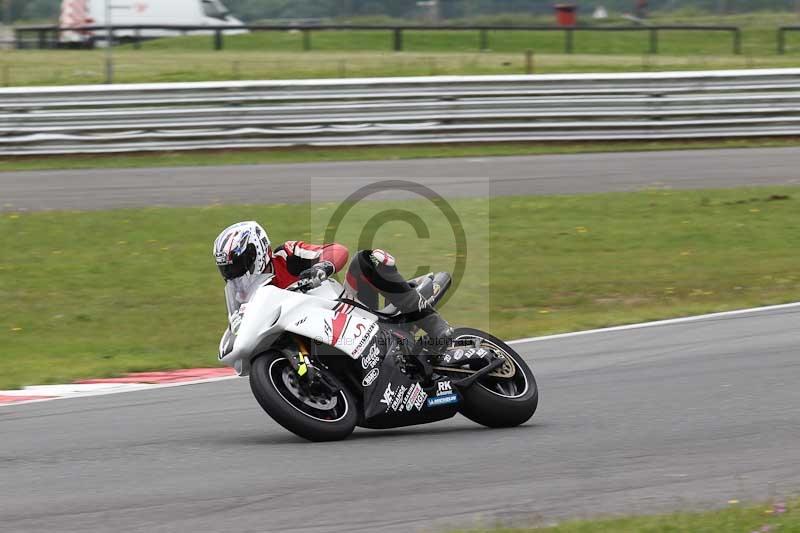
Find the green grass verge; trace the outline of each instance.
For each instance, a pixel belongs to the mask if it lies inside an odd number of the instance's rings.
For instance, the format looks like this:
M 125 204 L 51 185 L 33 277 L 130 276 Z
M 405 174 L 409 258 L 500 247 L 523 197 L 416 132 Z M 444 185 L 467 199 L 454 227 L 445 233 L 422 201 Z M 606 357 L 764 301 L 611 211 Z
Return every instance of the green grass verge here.
M 115 50 L 115 83 L 221 81 L 247 79 L 287 79 L 450 75 L 497 75 L 526 73 L 525 47 L 515 52 L 453 52 L 421 51 L 396 53 L 380 51 L 331 51 L 297 52 L 265 50 L 238 50 L 230 48 L 219 52 L 187 49 L 169 50 Z M 547 53 L 534 49 L 533 70 L 534 74 L 616 72 L 797 67 L 798 56 L 728 55 L 692 53 L 671 55 L 664 51 L 664 55 L 577 53 L 572 55 Z M 62 85 L 103 83 L 105 78 L 105 57 L 102 51 L 46 50 L 5 51 L 0 57 L 0 86 Z
M 694 141 L 650 141 L 571 143 L 496 143 L 474 144 L 388 146 L 341 148 L 300 147 L 283 149 L 206 151 L 140 153 L 127 155 L 113 154 L 94 154 L 90 155 L 6 157 L 0 160 L 0 171 L 53 170 L 92 168 L 126 168 L 257 164 L 371 160 L 393 160 L 423 158 L 510 156 L 635 151 L 773 147 L 795 147 L 798 141 L 794 138 L 755 138 L 745 139 Z
M 800 188 L 774 187 L 685 192 L 663 190 L 595 195 L 461 199 L 451 202 L 461 217 L 470 242 L 468 257 L 472 269 L 444 311 L 453 323 L 486 328 L 506 338 L 583 329 L 796 300 L 800 299 L 800 277 L 797 268 L 800 246 Z M 0 248 L 9 252 L 0 257 L 0 389 L 34 383 L 66 382 L 78 377 L 114 375 L 121 372 L 214 365 L 217 341 L 225 321 L 221 281 L 211 261 L 210 246 L 219 229 L 239 219 L 257 219 L 268 227 L 275 242 L 295 238 L 314 238 L 336 208 L 332 203 L 301 206 L 211 206 L 203 208 L 154 208 L 100 212 L 0 213 Z M 418 239 L 411 226 L 395 221 L 380 228 L 375 241 L 395 252 L 405 275 L 412 275 L 415 265 L 430 265 L 430 269 L 451 269 L 455 259 L 449 226 L 430 204 L 417 202 L 359 203 L 337 239 L 355 250 L 361 226 L 380 209 L 405 207 L 425 219 L 435 239 Z
M 751 532 L 756 533 L 800 533 L 800 502 L 795 500 L 787 503 L 777 503 L 747 506 L 743 507 L 736 503 L 729 504 L 728 508 L 712 511 L 691 513 L 687 512 L 650 516 L 642 516 L 573 521 L 549 527 L 523 528 L 495 528 L 473 529 L 467 533 L 747 533 Z

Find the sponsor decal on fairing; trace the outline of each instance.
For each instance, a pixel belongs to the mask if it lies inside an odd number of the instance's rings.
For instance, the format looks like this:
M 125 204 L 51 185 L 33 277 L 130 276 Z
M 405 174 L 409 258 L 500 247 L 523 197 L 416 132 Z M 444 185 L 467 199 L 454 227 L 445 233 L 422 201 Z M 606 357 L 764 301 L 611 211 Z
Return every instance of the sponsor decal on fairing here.
M 426 403 L 427 407 L 435 407 L 454 404 L 459 402 L 458 397 L 455 393 L 450 393 L 452 394 L 440 395 L 428 399 Z
M 355 338 L 361 337 L 351 353 L 353 357 L 357 357 L 361 355 L 378 330 L 378 326 L 376 323 L 372 323 L 368 328 L 363 324 L 357 324 L 357 329 L 359 325 L 367 332 L 363 333 L 358 333 Z
M 421 385 L 417 382 L 411 389 L 407 399 L 405 403 L 405 407 L 406 411 L 410 411 L 414 408 L 420 411 L 424 404 L 427 397 L 427 395 L 422 389 Z
M 362 387 L 368 387 L 372 385 L 378 377 L 380 372 L 378 368 L 374 368 L 366 375 L 362 381 Z
M 366 370 L 373 368 L 378 364 L 379 360 L 380 350 L 377 345 L 372 345 L 370 349 L 368 354 L 362 357 L 361 362 L 362 369 Z
M 450 381 L 441 381 L 437 383 L 437 396 L 440 396 L 452 393 L 452 386 Z
M 390 406 L 392 411 L 396 411 L 402 407 L 404 401 L 404 397 L 406 394 L 407 388 L 404 386 L 400 386 L 394 399 L 391 406 Z
M 427 397 L 427 393 L 423 392 L 418 396 L 416 403 L 415 401 L 414 407 L 419 411 L 420 411 L 425 404 L 425 401 Z
M 332 331 L 330 344 L 349 354 L 357 359 L 364 351 L 380 328 L 375 322 L 357 315 L 352 315 L 353 305 L 341 304 L 334 309 L 335 313 L 331 321 Z
M 383 398 L 379 402 L 387 405 L 387 409 L 391 405 L 393 397 L 395 393 L 392 389 L 392 385 L 390 381 L 387 386 L 383 394 Z

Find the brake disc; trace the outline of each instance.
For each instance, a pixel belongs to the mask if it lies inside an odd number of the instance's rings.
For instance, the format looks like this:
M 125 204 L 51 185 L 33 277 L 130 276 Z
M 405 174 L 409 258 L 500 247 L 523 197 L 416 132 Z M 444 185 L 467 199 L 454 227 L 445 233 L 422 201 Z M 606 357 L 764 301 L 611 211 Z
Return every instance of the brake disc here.
M 334 409 L 339 401 L 337 396 L 314 394 L 312 391 L 306 391 L 301 385 L 295 372 L 288 369 L 282 373 L 282 380 L 284 384 L 291 393 L 304 404 L 315 409 L 322 411 L 326 411 Z

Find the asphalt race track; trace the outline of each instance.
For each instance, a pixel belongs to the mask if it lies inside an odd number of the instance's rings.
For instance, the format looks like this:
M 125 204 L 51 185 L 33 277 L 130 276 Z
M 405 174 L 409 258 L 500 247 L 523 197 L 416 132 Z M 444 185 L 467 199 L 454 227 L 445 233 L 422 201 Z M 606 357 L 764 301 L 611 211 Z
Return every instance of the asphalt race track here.
M 714 188 L 760 185 L 800 184 L 800 148 L 784 148 L 617 153 L 489 158 L 429 159 L 412 160 L 181 168 L 0 172 L 0 210 L 97 209 L 159 205 L 206 205 L 214 203 L 295 203 L 315 200 L 339 200 L 357 188 L 377 181 L 393 179 L 412 180 L 432 187 L 444 197 L 539 194 L 564 194 L 638 190 L 651 187 L 694 188 Z M 401 198 L 402 194 L 394 192 L 391 198 Z
M 546 340 L 516 346 L 531 363 L 540 383 L 542 399 L 536 416 L 521 428 L 489 431 L 461 417 L 439 424 L 387 431 L 359 430 L 345 443 L 309 444 L 284 431 L 261 411 L 243 379 L 197 385 L 0 408 L 0 531 L 97 532 L 235 531 L 348 532 L 439 530 L 451 526 L 575 517 L 725 505 L 729 499 L 760 499 L 797 493 L 800 488 L 800 307 L 675 324 Z M 155 205 L 203 205 L 215 202 L 299 202 L 307 200 L 313 182 L 315 199 L 338 199 L 341 192 L 378 179 L 413 179 L 434 186 L 444 196 L 576 193 L 637 190 L 648 187 L 698 188 L 800 183 L 800 148 L 764 149 L 315 164 L 185 168 L 0 173 L 0 210 L 93 209 Z
M 516 345 L 535 369 L 543 395 L 538 414 L 522 428 L 488 431 L 460 417 L 443 423 L 393 431 L 358 430 L 348 441 L 313 445 L 292 436 L 269 419 L 256 404 L 244 379 L 158 390 L 0 408 L 0 529 L 7 531 L 142 531 L 299 531 L 410 531 L 501 520 L 519 523 L 527 519 L 657 511 L 688 506 L 724 506 L 729 499 L 759 499 L 788 494 L 800 488 L 800 357 L 800 307 L 624 331 L 598 333 Z

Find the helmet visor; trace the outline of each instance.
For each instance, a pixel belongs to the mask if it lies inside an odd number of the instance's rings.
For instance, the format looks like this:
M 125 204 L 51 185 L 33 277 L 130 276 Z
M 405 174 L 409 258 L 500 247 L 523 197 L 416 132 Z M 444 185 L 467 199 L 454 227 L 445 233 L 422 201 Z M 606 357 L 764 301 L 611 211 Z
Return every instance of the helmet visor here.
M 228 264 L 219 264 L 217 265 L 223 278 L 227 281 L 232 280 L 253 272 L 255 261 L 256 252 L 254 247 L 251 243 L 242 254 L 233 254 L 232 261 Z

